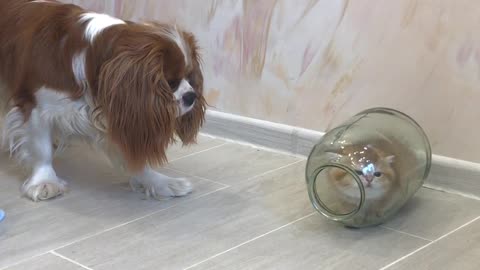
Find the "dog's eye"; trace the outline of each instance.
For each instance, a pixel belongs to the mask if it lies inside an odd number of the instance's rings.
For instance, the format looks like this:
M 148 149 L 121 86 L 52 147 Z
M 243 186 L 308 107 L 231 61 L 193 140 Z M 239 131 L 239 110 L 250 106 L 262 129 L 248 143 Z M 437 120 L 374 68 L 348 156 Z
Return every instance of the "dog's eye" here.
M 382 175 L 382 173 L 380 172 L 375 172 L 374 175 L 376 177 L 381 177 Z
M 168 82 L 169 86 L 172 90 L 176 90 L 176 89 L 179 85 L 180 84 L 180 80 L 171 80 L 169 81 Z
M 196 81 L 195 80 L 193 77 L 190 77 L 188 80 L 189 83 L 192 87 L 195 86 Z

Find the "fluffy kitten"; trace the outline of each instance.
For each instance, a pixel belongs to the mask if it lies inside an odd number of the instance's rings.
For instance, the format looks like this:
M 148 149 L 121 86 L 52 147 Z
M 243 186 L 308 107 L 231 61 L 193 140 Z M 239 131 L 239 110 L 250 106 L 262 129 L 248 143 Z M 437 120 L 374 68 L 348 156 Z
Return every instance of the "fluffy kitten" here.
M 344 147 L 340 152 L 328 152 L 331 157 L 331 161 L 346 165 L 354 169 L 361 180 L 365 191 L 365 203 L 357 217 L 356 222 L 367 223 L 371 220 L 380 218 L 384 216 L 386 211 L 393 205 L 402 191 L 400 178 L 395 168 L 396 159 L 394 155 L 387 154 L 381 150 L 370 145 L 349 145 Z M 326 170 L 327 176 L 327 181 L 328 201 L 332 202 L 329 206 L 335 213 L 347 214 L 355 210 L 360 202 L 360 190 L 356 182 L 350 174 L 343 170 L 338 168 L 330 168 Z

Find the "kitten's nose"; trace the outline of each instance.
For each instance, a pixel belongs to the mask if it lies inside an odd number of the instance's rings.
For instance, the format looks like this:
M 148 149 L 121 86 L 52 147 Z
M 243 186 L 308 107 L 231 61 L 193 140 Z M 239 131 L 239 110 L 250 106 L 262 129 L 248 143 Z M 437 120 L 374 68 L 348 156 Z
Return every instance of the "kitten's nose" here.
M 196 93 L 192 91 L 187 93 L 182 96 L 182 99 L 185 105 L 189 107 L 190 106 L 194 103 L 197 97 L 197 95 Z
M 365 180 L 367 181 L 367 186 L 370 186 L 373 180 L 373 177 L 369 176 L 365 176 Z

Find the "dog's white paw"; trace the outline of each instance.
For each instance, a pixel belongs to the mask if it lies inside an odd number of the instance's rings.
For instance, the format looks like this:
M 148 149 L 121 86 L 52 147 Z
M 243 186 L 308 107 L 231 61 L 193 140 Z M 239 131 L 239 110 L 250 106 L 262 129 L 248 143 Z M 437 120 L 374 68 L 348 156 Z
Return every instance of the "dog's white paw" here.
M 23 195 L 27 197 L 36 202 L 51 199 L 59 196 L 65 193 L 67 189 L 67 185 L 65 181 L 61 179 L 57 178 L 47 179 L 39 181 L 32 182 L 31 180 L 27 180 L 22 187 L 22 191 Z
M 160 200 L 164 200 L 168 199 L 172 197 L 178 197 L 187 195 L 192 192 L 193 186 L 190 181 L 184 178 L 175 178 L 165 177 L 158 175 L 156 177 L 147 179 L 135 177 L 130 180 L 130 184 L 133 190 L 142 192 L 146 194 L 147 198 L 151 197 Z
M 190 181 L 184 178 L 172 178 L 168 183 L 168 187 L 169 191 L 174 197 L 183 196 L 187 195 L 193 191 L 193 186 Z

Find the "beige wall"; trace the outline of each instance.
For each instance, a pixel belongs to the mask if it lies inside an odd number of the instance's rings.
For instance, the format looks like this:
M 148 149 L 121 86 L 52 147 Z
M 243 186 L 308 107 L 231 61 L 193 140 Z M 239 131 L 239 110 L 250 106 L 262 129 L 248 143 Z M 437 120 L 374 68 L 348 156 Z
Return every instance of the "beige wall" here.
M 374 106 L 388 106 L 404 111 L 418 120 L 428 133 L 436 154 L 480 162 L 480 144 L 477 139 L 480 128 L 476 125 L 480 115 L 480 3 L 476 0 L 406 0 L 396 1 L 374 0 L 302 0 L 217 0 L 152 0 L 148 1 L 118 0 L 84 0 L 74 2 L 88 8 L 113 14 L 121 18 L 137 20 L 152 19 L 177 23 L 196 33 L 203 47 L 208 101 L 216 110 L 323 131 L 360 110 Z

